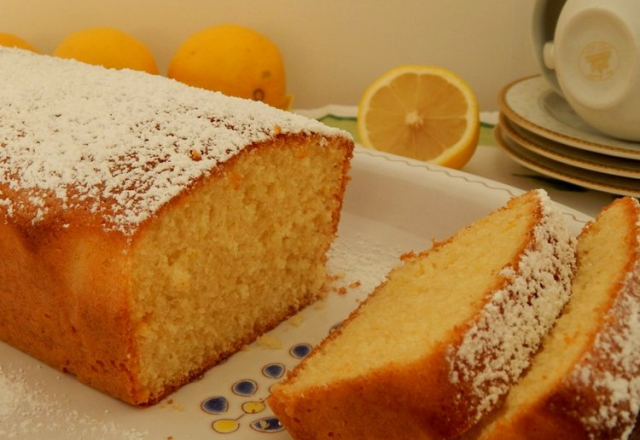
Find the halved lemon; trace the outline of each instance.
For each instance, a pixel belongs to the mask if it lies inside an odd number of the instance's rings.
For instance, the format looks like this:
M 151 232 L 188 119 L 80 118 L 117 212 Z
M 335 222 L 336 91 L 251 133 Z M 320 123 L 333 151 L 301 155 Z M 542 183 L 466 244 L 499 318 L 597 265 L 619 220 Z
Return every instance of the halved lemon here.
M 395 68 L 384 74 L 367 88 L 359 103 L 357 123 L 361 143 L 366 147 L 458 169 L 462 168 L 472 156 L 477 146 L 480 126 L 477 99 L 468 84 L 457 75 L 446 69 L 440 67 L 420 65 L 404 65 Z

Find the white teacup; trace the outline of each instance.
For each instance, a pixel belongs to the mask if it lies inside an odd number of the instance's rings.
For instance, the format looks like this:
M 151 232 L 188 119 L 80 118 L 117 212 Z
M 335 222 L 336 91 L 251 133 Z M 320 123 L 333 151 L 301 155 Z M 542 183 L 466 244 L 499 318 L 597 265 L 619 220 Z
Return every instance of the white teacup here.
M 539 0 L 534 11 L 533 26 L 533 36 L 534 46 L 543 74 L 553 88 L 564 97 L 577 114 L 593 127 L 610 136 L 632 141 L 640 141 L 640 0 Z

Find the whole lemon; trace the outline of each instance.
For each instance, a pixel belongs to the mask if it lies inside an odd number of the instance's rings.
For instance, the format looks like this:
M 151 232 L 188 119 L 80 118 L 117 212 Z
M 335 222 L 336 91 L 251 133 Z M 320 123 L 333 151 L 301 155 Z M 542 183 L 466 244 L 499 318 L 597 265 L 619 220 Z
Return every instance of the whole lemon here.
M 38 50 L 32 44 L 25 40 L 15 35 L 6 33 L 0 33 L 0 46 L 9 47 L 13 47 L 27 50 L 38 53 Z
M 98 27 L 78 31 L 70 35 L 60 43 L 53 53 L 56 57 L 69 58 L 90 64 L 103 66 L 109 68 L 121 69 L 125 68 L 142 71 L 153 74 L 158 74 L 158 69 L 154 57 L 151 51 L 145 44 L 128 34 L 117 29 L 106 27 Z
M 210 27 L 193 34 L 182 43 L 171 60 L 168 71 L 168 76 L 189 85 L 223 93 L 227 95 L 260 101 L 283 110 L 289 108 L 292 96 L 286 94 L 285 73 L 283 58 L 277 46 L 267 37 L 249 28 L 234 24 L 227 24 Z

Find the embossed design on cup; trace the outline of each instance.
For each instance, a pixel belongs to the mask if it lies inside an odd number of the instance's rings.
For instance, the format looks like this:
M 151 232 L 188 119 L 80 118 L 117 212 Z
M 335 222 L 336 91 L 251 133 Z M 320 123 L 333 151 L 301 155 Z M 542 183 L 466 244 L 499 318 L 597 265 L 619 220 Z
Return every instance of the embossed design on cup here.
M 618 51 L 613 45 L 606 41 L 595 41 L 587 44 L 582 50 L 579 59 L 579 64 L 580 70 L 586 79 L 593 81 L 601 81 L 606 80 L 612 77 L 618 69 L 619 57 Z

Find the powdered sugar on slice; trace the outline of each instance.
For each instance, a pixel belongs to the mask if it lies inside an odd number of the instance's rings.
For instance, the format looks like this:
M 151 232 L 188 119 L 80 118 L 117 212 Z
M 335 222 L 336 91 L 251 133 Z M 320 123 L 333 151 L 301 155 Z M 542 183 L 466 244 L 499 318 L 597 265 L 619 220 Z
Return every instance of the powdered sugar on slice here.
M 521 257 L 516 268 L 508 267 L 501 272 L 507 281 L 502 289 L 491 294 L 491 298 L 475 325 L 467 332 L 461 344 L 449 353 L 450 367 L 450 380 L 454 383 L 468 383 L 471 389 L 475 419 L 479 419 L 494 407 L 530 364 L 531 357 L 537 350 L 542 340 L 569 299 L 571 282 L 575 266 L 575 240 L 570 234 L 560 214 L 554 209 L 550 200 L 544 191 L 538 189 L 537 194 L 542 210 L 542 218 L 535 227 L 532 241 Z
M 112 70 L 14 49 L 0 48 L 0 199 L 0 206 L 5 208 L 9 217 L 19 215 L 37 223 L 44 220 L 51 206 L 56 204 L 64 210 L 79 208 L 103 215 L 106 228 L 128 233 L 196 180 L 207 175 L 249 145 L 270 139 L 279 134 L 312 133 L 321 136 L 349 136 L 346 132 L 328 127 L 314 120 L 275 109 L 258 102 L 226 97 L 220 94 L 190 87 L 160 76 L 125 70 Z
M 591 389 L 598 403 L 575 415 L 587 429 L 591 439 L 600 438 L 602 432 L 625 430 L 619 438 L 626 440 L 630 436 L 640 412 L 640 260 L 636 262 L 625 276 L 617 297 L 608 313 L 609 319 L 605 320 L 605 327 L 596 337 L 593 347 L 572 372 L 569 381 L 579 383 L 580 388 Z M 632 200 L 636 207 L 636 215 L 640 215 L 640 206 L 637 201 Z M 635 243 L 640 251 L 640 235 Z M 640 229 L 640 221 L 637 225 Z

